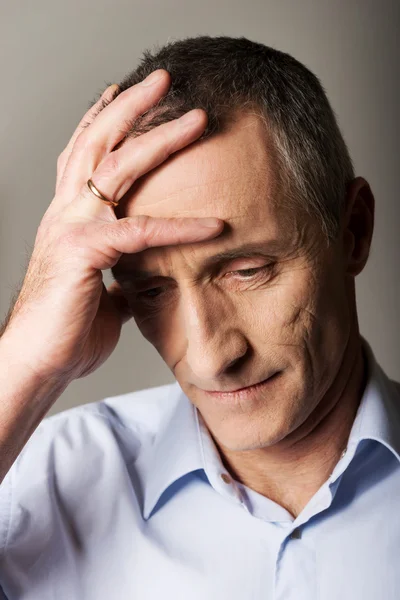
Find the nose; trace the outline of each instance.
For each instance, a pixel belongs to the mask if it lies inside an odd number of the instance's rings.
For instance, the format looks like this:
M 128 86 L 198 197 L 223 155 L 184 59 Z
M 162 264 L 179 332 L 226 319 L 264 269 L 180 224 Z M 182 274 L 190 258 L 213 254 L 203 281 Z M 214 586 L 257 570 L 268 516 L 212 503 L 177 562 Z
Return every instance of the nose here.
M 240 325 L 237 321 L 234 304 L 226 295 L 219 291 L 206 291 L 192 288 L 184 292 L 181 297 L 187 344 L 186 351 L 186 359 L 188 366 L 199 384 L 207 382 L 215 382 L 237 363 L 241 360 L 248 350 L 248 343 L 244 334 L 240 329 Z

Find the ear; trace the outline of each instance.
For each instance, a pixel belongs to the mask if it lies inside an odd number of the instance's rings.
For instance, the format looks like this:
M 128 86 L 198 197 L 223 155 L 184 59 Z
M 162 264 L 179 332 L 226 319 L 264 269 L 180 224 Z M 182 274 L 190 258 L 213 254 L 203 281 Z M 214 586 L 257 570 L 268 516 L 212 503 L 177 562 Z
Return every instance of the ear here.
M 367 181 L 363 177 L 358 177 L 351 181 L 347 188 L 345 212 L 342 219 L 342 234 L 344 257 L 346 264 L 346 273 L 353 276 L 357 276 L 363 269 L 368 259 L 370 250 L 374 224 L 374 209 L 375 203 L 373 194 Z

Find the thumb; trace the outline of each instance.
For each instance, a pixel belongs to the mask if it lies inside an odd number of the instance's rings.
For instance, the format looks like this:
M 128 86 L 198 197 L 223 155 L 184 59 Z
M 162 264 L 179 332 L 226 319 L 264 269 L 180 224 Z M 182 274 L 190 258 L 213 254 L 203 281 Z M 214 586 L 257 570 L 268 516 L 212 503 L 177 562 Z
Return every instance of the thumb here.
M 103 292 L 106 291 L 109 299 L 114 306 L 120 317 L 122 325 L 132 318 L 132 314 L 129 305 L 128 301 L 124 295 L 119 283 L 115 280 L 109 287 L 104 289 Z

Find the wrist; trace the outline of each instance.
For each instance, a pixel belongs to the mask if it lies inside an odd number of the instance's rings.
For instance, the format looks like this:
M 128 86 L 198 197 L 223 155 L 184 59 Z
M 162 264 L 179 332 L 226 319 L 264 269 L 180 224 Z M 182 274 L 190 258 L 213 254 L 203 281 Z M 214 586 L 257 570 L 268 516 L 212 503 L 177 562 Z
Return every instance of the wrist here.
M 45 409 L 47 411 L 70 382 L 67 378 L 54 374 L 46 373 L 39 361 L 29 360 L 25 349 L 26 343 L 21 344 L 21 340 L 17 340 L 11 333 L 6 330 L 0 339 L 0 393 L 3 398 L 11 396 L 14 408 L 22 410 L 25 403 L 29 404 L 29 413 L 36 408 L 41 412 Z

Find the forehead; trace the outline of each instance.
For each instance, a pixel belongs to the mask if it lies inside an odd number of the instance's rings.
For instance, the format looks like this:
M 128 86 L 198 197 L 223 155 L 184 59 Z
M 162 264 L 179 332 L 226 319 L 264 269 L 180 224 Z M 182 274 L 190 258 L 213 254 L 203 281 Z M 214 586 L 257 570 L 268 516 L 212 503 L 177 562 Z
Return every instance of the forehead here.
M 119 208 L 119 216 L 131 216 L 142 214 L 157 217 L 195 217 L 212 216 L 221 218 L 232 226 L 238 226 L 245 221 L 249 226 L 249 221 L 268 223 L 272 230 L 276 225 L 276 217 L 274 203 L 277 198 L 277 169 L 273 146 L 269 141 L 264 125 L 255 115 L 246 115 L 241 117 L 226 131 L 192 144 L 172 156 L 158 167 L 139 179 L 124 197 Z

